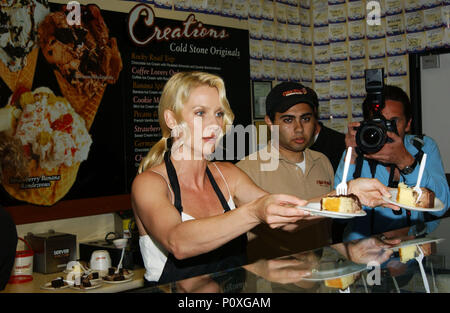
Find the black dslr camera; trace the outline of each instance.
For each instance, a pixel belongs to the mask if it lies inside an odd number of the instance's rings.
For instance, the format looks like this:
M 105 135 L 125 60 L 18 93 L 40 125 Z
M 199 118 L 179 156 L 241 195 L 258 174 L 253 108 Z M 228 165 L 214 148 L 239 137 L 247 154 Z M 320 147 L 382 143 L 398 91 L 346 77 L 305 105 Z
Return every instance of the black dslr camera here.
M 382 149 L 386 142 L 393 142 L 387 135 L 387 130 L 398 134 L 397 129 L 396 120 L 387 120 L 381 113 L 385 105 L 384 94 L 384 72 L 382 68 L 380 69 L 373 69 L 365 70 L 365 88 L 367 93 L 366 102 L 369 113 L 370 119 L 365 119 L 357 129 L 356 140 L 358 152 L 365 154 L 375 153 Z

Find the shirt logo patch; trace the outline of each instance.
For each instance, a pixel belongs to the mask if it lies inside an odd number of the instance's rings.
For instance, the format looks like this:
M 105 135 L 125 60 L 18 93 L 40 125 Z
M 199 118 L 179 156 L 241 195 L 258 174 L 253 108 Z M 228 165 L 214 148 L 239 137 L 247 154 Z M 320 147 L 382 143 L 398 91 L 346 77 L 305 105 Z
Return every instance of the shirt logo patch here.
M 316 184 L 322 187 L 326 187 L 324 186 L 328 187 L 331 186 L 331 182 L 330 181 L 320 180 L 316 180 Z
M 282 95 L 285 96 L 298 95 L 302 95 L 307 94 L 307 90 L 304 88 L 300 89 L 295 89 L 284 91 Z

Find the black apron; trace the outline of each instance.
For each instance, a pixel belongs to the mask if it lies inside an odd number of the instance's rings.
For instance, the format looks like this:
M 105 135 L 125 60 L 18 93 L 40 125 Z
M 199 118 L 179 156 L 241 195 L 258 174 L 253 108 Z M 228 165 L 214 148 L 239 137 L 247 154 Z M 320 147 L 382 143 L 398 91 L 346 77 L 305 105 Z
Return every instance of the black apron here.
M 245 233 L 230 241 L 224 245 L 212 251 L 193 257 L 181 260 L 176 259 L 171 253 L 169 253 L 161 276 L 157 284 L 163 284 L 196 276 L 213 273 L 241 266 L 245 264 L 247 259 L 246 255 L 247 237 Z M 174 205 L 181 215 L 183 210 L 181 202 L 181 198 L 180 189 L 177 176 L 176 171 L 170 159 L 170 152 L 166 152 L 164 158 L 165 163 L 170 183 L 172 187 L 175 198 Z M 212 174 L 207 166 L 206 171 L 207 175 L 223 207 L 225 212 L 230 210 L 228 204 L 214 179 Z

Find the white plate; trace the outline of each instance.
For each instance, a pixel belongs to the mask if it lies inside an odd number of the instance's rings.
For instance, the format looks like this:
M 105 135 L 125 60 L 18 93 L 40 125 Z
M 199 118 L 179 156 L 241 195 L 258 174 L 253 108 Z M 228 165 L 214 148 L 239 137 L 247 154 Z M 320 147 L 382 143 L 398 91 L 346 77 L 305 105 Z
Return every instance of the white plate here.
M 391 197 L 390 199 L 384 196 L 383 195 L 382 199 L 387 202 L 398 206 L 409 210 L 420 211 L 427 212 L 431 212 L 440 211 L 444 209 L 444 205 L 442 201 L 436 197 L 435 196 L 434 207 L 432 208 L 424 208 L 412 206 L 410 206 L 403 204 L 397 202 L 391 199 L 397 199 L 397 196 L 398 190 L 390 187 L 389 192 L 391 193 Z
M 98 281 L 92 281 L 91 279 L 90 284 L 91 282 L 91 287 L 82 287 L 84 288 L 73 286 L 75 285 L 71 285 L 70 288 L 77 290 L 81 290 L 81 291 L 93 289 L 98 288 L 102 286 L 102 283 Z
M 61 287 L 56 288 L 51 286 L 51 282 L 48 282 L 41 286 L 40 287 L 41 289 L 50 290 L 57 290 L 64 289 L 69 287 L 69 283 L 68 282 L 64 280 L 65 285 Z
M 132 280 L 133 279 L 131 277 L 127 279 L 126 277 L 125 280 L 117 281 L 110 281 L 103 279 L 104 284 L 105 283 L 114 284 L 119 284 L 128 282 L 132 281 Z
M 134 276 L 134 272 L 130 270 L 127 270 L 129 273 L 125 275 L 124 276 L 125 280 L 119 281 L 109 281 L 104 279 L 104 277 L 108 276 L 107 274 L 102 277 L 102 281 L 108 283 L 122 283 L 131 281 L 133 276 Z
M 131 270 L 127 269 L 127 270 L 129 273 L 123 276 L 127 279 L 130 278 L 134 276 L 134 272 Z M 108 272 L 107 270 L 105 275 L 102 276 L 105 277 L 103 276 L 108 276 Z M 114 268 L 115 271 L 116 267 L 115 267 L 111 267 Z
M 437 238 L 427 237 L 423 237 L 425 238 L 420 238 L 406 241 L 402 242 L 394 247 L 388 248 L 394 251 L 398 251 L 400 247 L 401 248 L 413 245 L 420 245 L 435 242 L 437 243 L 444 240 L 443 238 Z
M 123 276 L 128 279 L 129 278 L 133 277 L 134 276 L 134 272 L 130 270 L 128 270 L 129 274 Z
M 90 271 L 90 270 L 81 274 L 82 273 L 75 273 L 75 276 L 80 276 L 80 277 L 84 275 L 90 275 L 92 273 L 97 272 L 99 274 L 99 278 L 95 279 L 91 279 L 90 281 L 96 281 L 101 280 L 102 276 L 103 275 L 99 272 L 101 271 Z M 68 271 L 67 274 L 70 274 L 71 272 L 72 271 Z M 104 273 L 103 276 L 107 274 L 108 273 Z M 63 272 L 66 273 L 66 271 Z
M 348 260 L 343 261 L 345 262 L 340 263 L 326 262 L 326 264 L 321 264 L 318 270 L 311 273 L 311 276 L 302 278 L 302 280 L 313 281 L 322 281 L 326 280 L 335 279 L 349 275 L 356 274 L 365 270 L 367 266 L 363 264 L 357 264 L 352 262 Z
M 310 215 L 314 215 L 327 217 L 343 219 L 347 219 L 351 218 L 356 217 L 366 216 L 366 212 L 363 210 L 359 211 L 361 212 L 354 213 L 350 213 L 334 212 L 325 210 L 321 210 L 321 206 L 319 202 L 309 202 L 305 207 L 301 206 L 297 206 L 297 208 L 307 211 L 311 212 L 312 214 Z

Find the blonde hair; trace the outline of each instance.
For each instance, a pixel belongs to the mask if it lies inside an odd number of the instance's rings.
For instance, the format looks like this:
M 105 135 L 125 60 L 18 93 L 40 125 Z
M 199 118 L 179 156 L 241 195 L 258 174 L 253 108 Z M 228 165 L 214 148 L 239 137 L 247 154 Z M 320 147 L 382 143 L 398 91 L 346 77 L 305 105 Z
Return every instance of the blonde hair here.
M 225 134 L 227 125 L 232 125 L 234 119 L 234 115 L 227 100 L 224 81 L 218 76 L 213 74 L 202 72 L 181 72 L 172 76 L 165 85 L 161 95 L 158 109 L 159 121 L 162 133 L 162 137 L 151 149 L 146 156 L 141 162 L 138 171 L 138 175 L 147 169 L 159 164 L 163 161 L 164 153 L 171 147 L 167 147 L 167 141 L 171 135 L 171 130 L 166 124 L 163 111 L 168 110 L 174 112 L 178 123 L 183 124 L 181 112 L 193 89 L 204 85 L 218 89 L 220 101 L 223 107 L 224 113 L 222 129 Z

